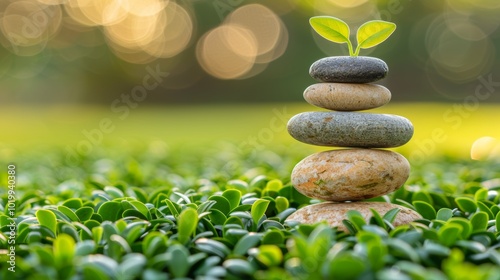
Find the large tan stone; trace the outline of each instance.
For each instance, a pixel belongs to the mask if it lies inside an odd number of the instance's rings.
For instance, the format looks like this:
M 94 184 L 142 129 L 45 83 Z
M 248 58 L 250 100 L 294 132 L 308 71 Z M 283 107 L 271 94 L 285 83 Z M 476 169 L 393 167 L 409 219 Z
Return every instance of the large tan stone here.
M 292 171 L 291 178 L 292 185 L 301 193 L 309 197 L 330 201 L 356 201 L 384 195 L 393 192 L 402 186 L 409 176 L 410 168 L 409 162 L 401 155 L 395 152 L 385 150 L 365 149 L 346 149 L 321 152 L 308 156 L 297 164 Z
M 331 110 L 344 111 L 355 111 L 371 109 L 383 106 L 389 102 L 391 98 L 391 94 L 389 90 L 383 86 L 374 84 L 362 84 L 340 83 L 320 83 L 309 86 L 305 91 L 303 95 L 305 100 L 312 105 Z
M 305 224 L 312 224 L 325 221 L 332 227 L 338 227 L 339 230 L 346 231 L 346 229 L 341 220 L 347 219 L 346 213 L 350 210 L 356 210 L 361 213 L 367 223 L 372 216 L 370 209 L 374 209 L 382 216 L 392 209 L 397 208 L 400 210 L 392 224 L 396 226 L 410 223 L 415 220 L 422 218 L 420 214 L 408 208 L 394 204 L 382 202 L 355 202 L 345 203 L 325 202 L 320 204 L 310 205 L 300 209 L 288 217 L 286 221 L 293 221 Z

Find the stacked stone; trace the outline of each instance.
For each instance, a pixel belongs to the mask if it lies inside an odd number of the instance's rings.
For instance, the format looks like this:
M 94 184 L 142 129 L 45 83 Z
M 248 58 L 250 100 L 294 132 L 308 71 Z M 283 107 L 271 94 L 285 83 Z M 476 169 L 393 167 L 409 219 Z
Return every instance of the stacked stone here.
M 288 124 L 288 130 L 291 136 L 300 141 L 312 145 L 348 148 L 321 152 L 308 156 L 296 165 L 292 172 L 291 179 L 293 185 L 301 193 L 312 198 L 329 201 L 323 203 L 307 206 L 290 215 L 288 220 L 308 224 L 327 221 L 330 225 L 345 229 L 342 223 L 348 210 L 357 210 L 368 220 L 371 215 L 370 207 L 374 209 L 382 215 L 395 207 L 401 210 L 394 221 L 395 225 L 408 223 L 422 217 L 413 210 L 390 203 L 374 202 L 357 202 L 362 200 L 381 196 L 393 192 L 402 186 L 409 176 L 410 166 L 406 158 L 396 152 L 378 149 L 400 146 L 408 142 L 413 134 L 413 124 L 403 116 L 357 112 L 383 106 L 391 100 L 391 93 L 387 88 L 372 83 L 384 78 L 388 72 L 387 64 L 382 60 L 371 57 L 341 57 L 326 57 L 313 63 L 310 69 L 311 77 L 321 82 L 310 86 L 304 91 L 304 98 L 308 103 L 332 111 L 322 112 L 305 112 L 292 117 Z

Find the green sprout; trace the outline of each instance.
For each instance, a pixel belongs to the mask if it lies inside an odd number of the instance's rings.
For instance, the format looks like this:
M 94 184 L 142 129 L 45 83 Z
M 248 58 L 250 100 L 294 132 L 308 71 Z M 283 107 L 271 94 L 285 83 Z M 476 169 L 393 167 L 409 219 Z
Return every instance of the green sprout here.
M 358 56 L 361 49 L 367 49 L 375 46 L 386 40 L 396 29 L 396 24 L 387 21 L 377 20 L 369 21 L 361 25 L 357 31 L 357 47 L 355 51 L 353 51 L 353 46 L 349 38 L 350 36 L 350 30 L 348 25 L 343 21 L 337 18 L 329 16 L 319 16 L 310 18 L 310 24 L 317 33 L 326 39 L 333 42 L 342 44 L 347 43 L 348 45 L 350 56 Z

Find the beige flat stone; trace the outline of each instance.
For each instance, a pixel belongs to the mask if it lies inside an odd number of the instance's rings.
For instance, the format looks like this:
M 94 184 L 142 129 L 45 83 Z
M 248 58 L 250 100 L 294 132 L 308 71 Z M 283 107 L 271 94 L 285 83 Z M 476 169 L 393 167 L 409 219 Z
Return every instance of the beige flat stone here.
M 312 105 L 331 110 L 344 111 L 355 111 L 371 109 L 383 106 L 389 102 L 391 98 L 391 92 L 383 86 L 374 84 L 363 84 L 341 83 L 320 83 L 309 86 L 305 91 L 303 95 L 305 100 Z
M 407 224 L 415 220 L 422 218 L 420 214 L 408 208 L 394 204 L 382 202 L 357 202 L 343 203 L 326 202 L 318 204 L 310 205 L 300 209 L 288 217 L 285 221 L 293 221 L 305 224 L 312 224 L 325 221 L 332 227 L 338 227 L 339 230 L 346 231 L 346 229 L 341 220 L 347 219 L 346 213 L 350 210 L 358 210 L 367 222 L 372 217 L 371 208 L 377 211 L 382 216 L 392 209 L 397 208 L 400 210 L 392 224 L 396 226 Z
M 402 186 L 409 176 L 410 170 L 409 162 L 401 155 L 395 152 L 385 150 L 365 149 L 344 149 L 342 150 L 335 150 L 316 153 L 307 157 L 298 163 L 294 168 L 291 175 L 291 181 L 293 186 L 301 193 L 309 197 L 330 201 L 356 201 L 380 196 L 393 192 Z

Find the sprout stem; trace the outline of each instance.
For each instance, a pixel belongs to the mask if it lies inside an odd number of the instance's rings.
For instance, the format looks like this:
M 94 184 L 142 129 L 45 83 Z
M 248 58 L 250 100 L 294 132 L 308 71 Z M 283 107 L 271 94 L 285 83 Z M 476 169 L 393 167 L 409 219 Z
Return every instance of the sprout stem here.
M 351 56 L 356 56 L 358 55 L 353 52 L 353 47 L 351 42 L 350 41 L 349 39 L 347 42 L 349 50 L 350 57 Z M 358 52 L 359 54 L 359 51 Z

